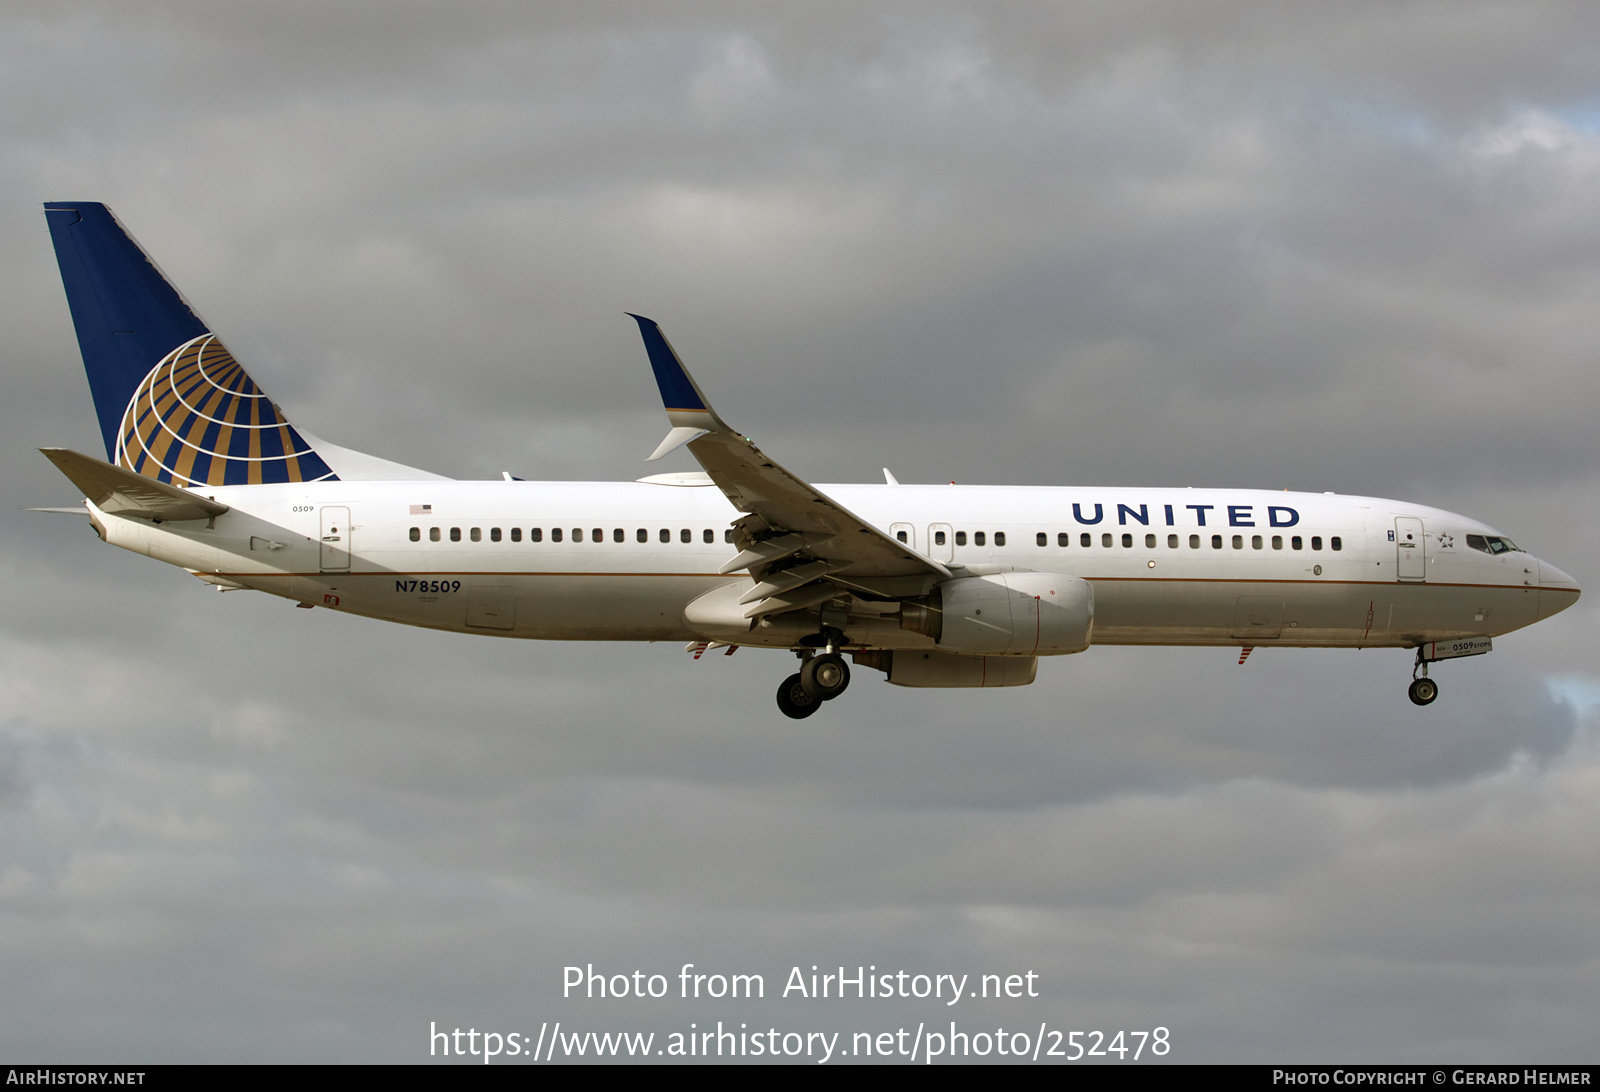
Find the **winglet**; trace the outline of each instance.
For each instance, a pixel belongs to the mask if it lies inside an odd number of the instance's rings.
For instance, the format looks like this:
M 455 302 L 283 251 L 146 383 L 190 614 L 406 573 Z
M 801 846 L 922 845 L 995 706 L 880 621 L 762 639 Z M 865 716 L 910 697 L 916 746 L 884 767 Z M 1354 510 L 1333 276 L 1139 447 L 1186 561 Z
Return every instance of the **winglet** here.
M 633 313 L 628 313 L 639 326 L 664 405 L 670 417 L 675 414 L 709 415 L 718 425 L 722 423 L 670 344 L 657 323 L 650 319 Z M 674 424 L 696 425 L 675 420 Z
M 710 433 L 708 429 L 688 426 L 681 426 L 672 428 L 651 455 L 644 461 L 656 461 L 682 446 Z
M 725 432 L 731 431 L 714 411 L 657 324 L 651 319 L 628 312 L 639 326 L 669 421 L 674 426 L 646 461 L 658 460 L 678 448 L 714 431 Z

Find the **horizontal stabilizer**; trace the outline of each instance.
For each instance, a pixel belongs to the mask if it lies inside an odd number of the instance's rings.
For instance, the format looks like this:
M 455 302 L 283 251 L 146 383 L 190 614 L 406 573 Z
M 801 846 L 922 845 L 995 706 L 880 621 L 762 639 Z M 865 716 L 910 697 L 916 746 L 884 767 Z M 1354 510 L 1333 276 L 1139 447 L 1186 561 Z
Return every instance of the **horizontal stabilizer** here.
M 40 450 L 97 508 L 109 514 L 138 517 L 158 522 L 208 519 L 228 512 L 228 506 L 68 449 L 45 448 Z

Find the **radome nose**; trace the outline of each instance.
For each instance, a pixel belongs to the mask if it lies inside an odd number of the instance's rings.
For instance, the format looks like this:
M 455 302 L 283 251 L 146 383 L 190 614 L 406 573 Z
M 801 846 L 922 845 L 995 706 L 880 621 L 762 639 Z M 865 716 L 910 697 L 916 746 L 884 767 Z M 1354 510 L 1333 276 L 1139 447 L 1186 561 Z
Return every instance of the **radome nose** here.
M 1571 576 L 1547 562 L 1540 560 L 1538 564 L 1540 585 L 1538 612 L 1539 619 L 1547 618 L 1573 605 L 1579 598 L 1581 591 L 1577 583 Z

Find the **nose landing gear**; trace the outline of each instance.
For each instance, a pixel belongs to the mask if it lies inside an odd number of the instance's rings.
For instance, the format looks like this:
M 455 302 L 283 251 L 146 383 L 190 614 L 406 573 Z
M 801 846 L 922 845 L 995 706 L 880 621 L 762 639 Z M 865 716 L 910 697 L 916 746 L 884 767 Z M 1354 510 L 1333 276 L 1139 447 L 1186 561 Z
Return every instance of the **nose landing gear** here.
M 1438 695 L 1438 684 L 1428 677 L 1428 661 L 1424 657 L 1424 649 L 1419 646 L 1413 670 L 1413 680 L 1408 689 L 1408 696 L 1411 702 L 1419 706 L 1425 706 L 1433 702 Z

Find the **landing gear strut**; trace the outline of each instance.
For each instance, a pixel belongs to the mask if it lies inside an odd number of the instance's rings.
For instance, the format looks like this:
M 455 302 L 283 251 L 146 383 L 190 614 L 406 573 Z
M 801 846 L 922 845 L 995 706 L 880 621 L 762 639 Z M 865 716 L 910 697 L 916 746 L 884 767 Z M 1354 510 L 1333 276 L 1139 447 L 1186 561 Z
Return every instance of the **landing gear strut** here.
M 1423 649 L 1419 647 L 1413 670 L 1413 680 L 1408 689 L 1409 699 L 1418 706 L 1424 706 L 1433 702 L 1438 695 L 1438 685 L 1428 677 L 1428 661 L 1424 659 Z

